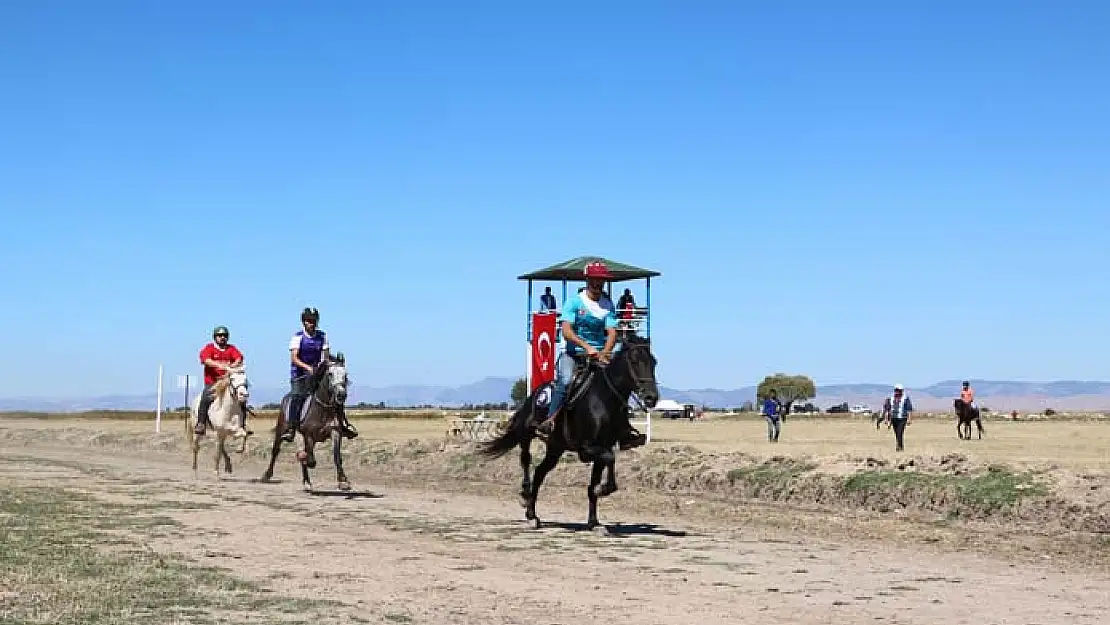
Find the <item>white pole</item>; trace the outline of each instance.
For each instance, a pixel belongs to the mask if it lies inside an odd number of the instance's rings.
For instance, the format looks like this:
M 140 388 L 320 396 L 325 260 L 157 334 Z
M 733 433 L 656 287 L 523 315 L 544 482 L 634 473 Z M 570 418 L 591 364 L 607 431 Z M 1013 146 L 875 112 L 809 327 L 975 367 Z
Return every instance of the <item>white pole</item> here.
M 532 346 L 530 340 L 526 345 L 526 367 L 525 371 L 526 389 L 526 397 L 531 394 L 532 374 Z
M 160 433 L 160 426 L 163 401 L 163 365 L 160 364 L 158 368 L 157 397 L 155 431 L 156 433 Z

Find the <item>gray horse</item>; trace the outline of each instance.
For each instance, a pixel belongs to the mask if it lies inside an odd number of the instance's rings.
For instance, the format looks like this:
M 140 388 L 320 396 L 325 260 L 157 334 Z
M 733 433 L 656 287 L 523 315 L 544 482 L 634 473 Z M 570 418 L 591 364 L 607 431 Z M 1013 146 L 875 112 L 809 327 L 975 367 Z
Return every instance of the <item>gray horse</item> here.
M 311 492 L 313 488 L 308 471 L 316 466 L 314 446 L 330 439 L 332 447 L 333 461 L 336 469 L 337 489 L 346 491 L 351 488 L 342 465 L 341 449 L 343 438 L 339 412 L 347 397 L 348 380 L 344 357 L 341 353 L 332 358 L 321 362 L 310 377 L 309 384 L 312 393 L 303 403 L 298 428 L 304 442 L 304 449 L 296 453 L 301 465 L 304 491 Z M 281 401 L 269 465 L 261 479 L 266 482 L 272 478 L 274 465 L 283 441 L 281 437 L 293 399 L 291 393 L 287 393 Z

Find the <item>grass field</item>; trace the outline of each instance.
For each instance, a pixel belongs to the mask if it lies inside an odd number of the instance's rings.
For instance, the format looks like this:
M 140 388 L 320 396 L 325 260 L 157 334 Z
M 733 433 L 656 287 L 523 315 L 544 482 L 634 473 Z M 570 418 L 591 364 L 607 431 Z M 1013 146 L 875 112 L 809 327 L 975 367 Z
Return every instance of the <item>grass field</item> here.
M 1076 469 L 1110 469 L 1110 422 L 1088 419 L 1049 419 L 1033 421 L 988 420 L 984 423 L 986 430 L 983 440 L 959 441 L 953 420 L 946 415 L 923 415 L 906 430 L 906 454 L 937 456 L 959 452 L 976 461 L 1026 466 L 1049 464 Z M 796 417 L 785 421 L 779 443 L 773 445 L 767 441 L 765 421 L 756 416 L 726 417 L 716 415 L 697 421 L 654 419 L 651 448 L 663 445 L 689 445 L 706 452 L 743 452 L 758 455 L 777 454 L 831 458 L 843 455 L 857 456 L 896 457 L 892 432 L 884 427 L 877 431 L 870 419 L 843 417 Z M 473 415 L 459 411 L 405 412 L 376 411 L 371 413 L 352 412 L 351 416 L 365 439 L 395 442 L 444 439 L 447 428 L 446 417 Z M 153 429 L 153 414 L 140 412 L 101 412 L 60 415 L 25 413 L 0 414 L 0 418 L 30 418 L 39 426 L 112 421 L 112 429 L 139 432 Z M 176 432 L 181 426 L 182 412 L 164 414 L 162 428 Z M 263 411 L 253 422 L 255 431 L 261 433 L 271 425 L 275 414 Z

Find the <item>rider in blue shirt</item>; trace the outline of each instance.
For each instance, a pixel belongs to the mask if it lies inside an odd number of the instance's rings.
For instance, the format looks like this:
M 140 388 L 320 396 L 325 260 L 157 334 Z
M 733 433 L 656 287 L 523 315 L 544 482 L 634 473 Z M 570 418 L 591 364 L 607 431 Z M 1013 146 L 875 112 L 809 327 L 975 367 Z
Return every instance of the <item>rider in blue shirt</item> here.
M 561 314 L 561 326 L 566 348 L 557 358 L 555 384 L 548 410 L 548 417 L 537 426 L 537 432 L 549 436 L 554 427 L 555 419 L 562 407 L 568 386 L 574 376 L 576 368 L 576 358 L 595 358 L 603 365 L 608 364 L 617 338 L 617 320 L 613 304 L 603 290 L 606 279 L 612 277 L 604 263 L 594 262 L 586 266 L 587 288 L 566 299 Z M 625 424 L 619 440 L 622 450 L 644 444 L 646 438 L 634 429 L 628 421 L 627 409 L 622 416 Z

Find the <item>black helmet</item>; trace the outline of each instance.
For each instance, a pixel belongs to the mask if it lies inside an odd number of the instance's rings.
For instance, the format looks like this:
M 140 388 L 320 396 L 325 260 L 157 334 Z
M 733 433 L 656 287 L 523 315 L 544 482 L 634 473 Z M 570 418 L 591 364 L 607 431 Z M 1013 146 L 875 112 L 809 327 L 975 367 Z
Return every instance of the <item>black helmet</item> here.
M 301 314 L 301 320 L 303 321 L 310 320 L 318 322 L 319 318 L 319 313 L 317 309 L 309 307 L 306 307 Z
M 229 329 L 225 326 L 219 325 L 214 328 L 212 334 L 214 338 L 221 334 L 229 336 Z
M 968 386 L 970 385 L 969 381 L 966 380 L 962 382 L 963 387 L 964 386 Z

